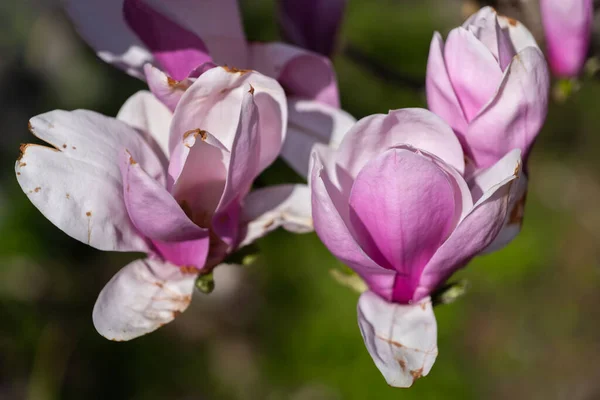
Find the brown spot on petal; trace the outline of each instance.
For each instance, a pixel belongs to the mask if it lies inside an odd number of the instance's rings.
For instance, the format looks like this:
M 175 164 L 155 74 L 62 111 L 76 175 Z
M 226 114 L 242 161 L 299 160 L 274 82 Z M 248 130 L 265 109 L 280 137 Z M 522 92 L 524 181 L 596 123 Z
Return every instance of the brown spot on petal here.
M 250 88 L 248 92 L 249 93 L 253 95 L 255 91 L 254 87 L 250 84 Z
M 521 198 L 519 200 L 514 206 L 511 212 L 509 219 L 509 224 L 517 224 L 521 225 L 523 220 L 524 214 L 525 205 L 526 201 L 527 193 L 526 191 Z
M 29 145 L 30 144 L 26 144 L 22 143 L 21 145 L 20 143 L 20 149 L 19 147 L 20 152 L 19 157 L 18 155 L 17 161 L 20 161 L 24 155 L 26 150 Z M 19 166 L 25 166 L 20 164 Z M 23 162 L 22 164 L 24 164 Z
M 29 122 L 28 120 L 28 129 L 32 134 L 33 132 L 33 127 L 30 120 Z
M 70 194 L 68 193 L 66 193 L 66 198 L 69 199 L 70 199 Z
M 175 310 L 176 311 L 172 311 L 172 318 L 174 319 L 181 314 L 181 311 Z
M 172 78 L 168 76 L 167 77 L 167 82 L 169 86 L 169 87 L 174 88 L 180 83 L 179 81 Z
M 410 373 L 413 378 L 413 380 L 416 380 L 422 377 L 423 375 L 423 368 L 420 368 L 416 370 L 411 370 Z
M 425 311 L 426 309 L 427 304 L 425 303 L 420 303 L 419 305 L 422 310 Z
M 188 266 L 182 266 L 180 267 L 180 271 L 184 274 L 198 274 L 199 271 L 198 270 L 195 266 L 191 265 L 186 265 Z
M 17 172 L 17 175 L 21 175 L 21 173 L 19 172 Z
M 509 24 L 510 25 L 514 27 L 518 25 L 519 22 L 515 19 L 514 18 L 506 17 Z
M 91 211 L 87 211 L 86 214 L 87 217 L 91 217 L 92 216 L 92 212 Z
M 67 148 L 67 144 L 63 144 L 62 146 L 65 150 Z
M 400 343 L 395 341 L 394 341 L 384 337 L 377 335 L 376 337 L 381 340 L 390 344 L 396 347 L 397 347 L 401 348 L 405 346 Z
M 399 365 L 403 372 L 404 371 L 406 370 L 406 361 L 402 359 L 398 360 L 397 360 Z
M 137 163 L 129 151 L 130 150 L 126 150 L 126 151 L 129 156 L 129 161 L 130 165 L 136 165 Z
M 267 229 L 274 225 L 275 221 L 273 220 L 272 220 L 268 222 L 264 225 L 264 229 Z
M 76 150 L 76 147 L 74 146 L 71 147 L 73 148 L 71 149 Z
M 35 194 L 36 193 L 40 192 L 41 188 L 42 187 L 36 187 L 34 190 Z
M 207 131 L 203 130 L 196 128 L 198 129 L 195 129 L 187 131 L 183 134 L 183 138 L 184 140 L 190 136 L 191 135 L 193 135 L 195 139 L 196 138 L 199 136 L 201 137 L 201 140 L 206 141 L 207 137 Z
M 226 65 L 225 65 L 221 67 L 226 71 L 232 73 L 236 73 L 245 74 L 249 72 L 251 72 L 251 70 L 247 69 L 239 69 L 235 67 L 230 67 Z

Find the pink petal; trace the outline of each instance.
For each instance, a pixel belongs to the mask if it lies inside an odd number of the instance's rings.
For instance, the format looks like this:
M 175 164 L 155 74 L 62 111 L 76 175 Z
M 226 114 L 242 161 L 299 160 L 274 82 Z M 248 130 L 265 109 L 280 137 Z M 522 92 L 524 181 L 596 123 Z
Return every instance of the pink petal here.
M 152 93 L 145 91 L 139 91 L 128 99 L 119 111 L 116 118 L 139 130 L 143 134 L 146 140 L 155 150 L 158 156 L 163 159 L 163 165 L 166 165 L 166 155 L 168 155 L 168 147 L 169 131 L 172 118 L 172 114 L 166 106 L 159 101 Z
M 340 107 L 335 71 L 329 59 L 320 55 L 292 46 L 281 43 L 252 43 L 250 48 L 251 52 L 250 64 L 252 68 L 270 77 L 277 79 L 290 95 L 320 102 L 335 107 Z
M 528 155 L 529 151 L 546 118 L 547 111 L 549 84 L 549 74 L 544 58 L 539 49 L 530 46 L 517 55 L 506 72 L 503 80 L 496 94 L 490 103 L 485 106 L 477 117 L 471 122 L 466 137 L 475 164 L 482 169 L 492 165 L 512 149 L 517 148 L 522 150 L 524 160 Z
M 240 13 L 237 0 L 146 0 L 151 6 L 171 19 L 184 28 L 193 33 L 205 43 L 211 56 L 217 64 L 245 68 L 248 62 L 248 50 Z
M 280 227 L 292 232 L 299 233 L 309 232 L 313 230 L 311 211 L 311 202 L 310 191 L 307 185 L 296 185 L 286 184 L 266 187 L 252 191 L 245 199 L 243 209 L 244 221 L 247 225 L 240 246 L 245 246 L 272 231 Z
M 340 193 L 340 189 L 333 184 L 327 171 L 323 166 L 323 162 L 317 153 L 313 153 L 313 164 L 311 168 L 311 174 L 310 185 L 312 193 L 312 211 L 314 228 L 320 239 L 333 255 L 353 269 L 366 280 L 372 290 L 385 297 L 390 298 L 395 272 L 384 268 L 376 264 L 363 250 L 357 242 L 352 232 L 348 213 L 348 200 Z
M 295 0 L 281 0 L 279 3 L 279 11 L 280 27 L 286 39 L 296 45 L 319 53 L 328 56 L 333 52 L 346 4 L 346 0 L 312 0 L 303 2 L 299 2 Z
M 368 351 L 376 365 L 388 384 L 393 387 L 410 387 L 416 379 L 428 375 L 438 355 L 437 340 L 437 325 L 430 298 L 424 299 L 417 304 L 407 305 L 401 305 L 387 302 L 372 292 L 368 291 L 361 295 L 358 304 L 358 321 L 362 336 Z
M 464 141 L 464 135 L 467 129 L 467 121 L 450 81 L 443 54 L 444 43 L 440 34 L 435 31 L 430 47 L 427 69 L 426 80 L 426 88 L 428 108 L 433 112 L 444 119 L 453 129 L 461 141 Z
M 586 60 L 592 33 L 594 13 L 592 0 L 540 0 L 540 7 L 543 26 L 547 43 L 548 59 L 553 72 L 558 75 L 569 77 L 578 75 Z
M 522 163 L 519 150 L 513 150 L 495 165 L 481 173 L 476 180 L 478 188 L 474 196 L 479 198 L 477 202 L 444 243 L 433 256 L 423 271 L 418 287 L 412 300 L 418 300 L 428 295 L 454 272 L 463 267 L 476 255 L 482 252 L 497 236 L 503 226 L 508 210 L 508 206 L 517 194 L 519 185 L 513 181 L 520 178 L 522 171 Z
M 285 136 L 285 121 L 287 121 L 287 105 L 285 94 L 280 86 L 275 80 L 253 71 L 235 70 L 228 68 L 214 68 L 203 73 L 185 93 L 176 110 L 171 128 L 170 145 L 172 151 L 181 140 L 182 136 L 195 129 L 205 130 L 213 134 L 227 149 L 231 149 L 238 128 L 238 124 L 244 93 L 248 92 L 251 85 L 254 90 L 254 98 L 259 112 L 259 131 L 261 146 L 259 167 L 260 171 L 273 162 L 280 152 Z
M 445 45 L 444 57 L 449 77 L 455 92 L 468 121 L 475 117 L 483 106 L 490 101 L 497 89 L 502 79 L 502 71 L 497 61 L 485 45 L 476 38 L 471 32 L 459 27 L 450 32 Z
M 126 21 L 132 29 L 150 50 L 155 58 L 169 75 L 178 81 L 188 77 L 189 73 L 198 66 L 212 60 L 202 39 L 150 6 L 141 0 L 123 0 L 123 14 Z
M 146 171 L 161 183 L 166 181 L 165 174 L 159 158 L 137 131 L 120 121 L 89 111 L 80 110 L 71 112 L 57 110 L 34 117 L 30 122 L 30 129 L 38 138 L 55 148 L 29 144 L 22 146 L 22 155 L 16 164 L 17 180 L 34 205 L 56 226 L 72 237 L 101 250 L 124 251 L 147 251 L 147 246 L 128 217 L 123 197 L 123 184 L 119 166 L 119 156 L 125 148 L 129 149 Z
M 281 156 L 297 173 L 306 178 L 308 174 L 310 155 L 316 143 L 325 144 L 336 150 L 342 139 L 356 121 L 351 115 L 344 111 L 315 101 L 296 99 L 288 99 L 289 119 L 287 137 L 282 149 Z
M 99 57 L 103 60 L 125 70 L 129 74 L 143 79 L 142 67 L 145 63 L 153 61 L 153 57 L 142 42 L 126 23 L 123 17 L 123 0 L 84 1 L 78 0 L 67 0 L 65 7 L 77 30 L 83 38 L 96 52 Z
M 356 176 L 365 165 L 385 149 L 402 145 L 408 145 L 435 155 L 460 172 L 464 172 L 464 158 L 462 148 L 453 131 L 441 118 L 426 110 L 414 108 L 390 111 L 387 115 L 378 114 L 363 118 L 346 134 L 339 148 L 337 161 L 339 165 L 346 169 L 351 176 Z
M 356 177 L 349 200 L 351 223 L 358 235 L 361 246 L 370 257 L 380 265 L 398 272 L 394 289 L 393 302 L 407 302 L 411 299 L 421 271 L 439 247 L 453 230 L 457 220 L 454 188 L 446 173 L 434 163 L 420 155 L 404 149 L 392 149 L 386 151 L 366 165 Z
M 95 327 L 100 334 L 110 340 L 117 341 L 127 341 L 151 332 L 172 321 L 177 315 L 186 310 L 190 302 L 197 274 L 185 273 L 174 265 L 155 259 L 146 258 L 133 261 L 118 272 L 107 284 L 100 293 L 93 310 L 93 322 Z

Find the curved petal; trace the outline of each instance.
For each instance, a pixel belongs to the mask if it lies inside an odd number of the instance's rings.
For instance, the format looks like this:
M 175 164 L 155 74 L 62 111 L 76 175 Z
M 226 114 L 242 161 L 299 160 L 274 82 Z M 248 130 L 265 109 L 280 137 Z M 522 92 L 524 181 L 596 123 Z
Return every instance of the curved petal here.
M 167 160 L 165 156 L 169 154 L 168 149 L 169 130 L 172 119 L 172 114 L 167 107 L 163 104 L 151 93 L 147 91 L 139 91 L 130 97 L 123 105 L 117 114 L 116 118 L 139 130 L 145 134 L 145 138 L 148 143 L 153 144 L 158 154 L 163 160 L 163 166 Z
M 549 75 L 546 63 L 540 49 L 529 47 L 515 57 L 507 71 L 495 97 L 482 109 L 480 113 L 471 123 L 468 129 L 467 140 L 474 161 L 479 168 L 485 168 L 491 166 L 511 150 L 515 148 L 521 149 L 525 161 L 531 146 L 544 123 L 547 113 L 549 85 Z
M 251 53 L 250 64 L 252 68 L 270 77 L 277 79 L 290 95 L 317 101 L 335 107 L 340 106 L 336 75 L 332 65 L 328 58 L 296 47 L 281 43 L 251 43 L 250 48 Z
M 155 67 L 150 64 L 146 64 L 143 69 L 148 86 L 150 90 L 156 97 L 161 102 L 173 113 L 179 101 L 185 92 L 191 85 L 194 82 L 188 78 L 178 81 L 169 77 L 166 73 Z
M 350 230 L 349 213 L 347 201 L 340 193 L 338 188 L 333 184 L 317 151 L 312 155 L 311 177 L 310 182 L 312 211 L 314 228 L 320 239 L 333 255 L 353 269 L 366 281 L 370 288 L 385 298 L 391 298 L 395 272 L 377 265 L 363 250 L 357 242 L 353 234 Z
M 311 198 L 310 191 L 307 185 L 300 185 L 285 184 L 262 188 L 253 191 L 245 198 L 243 206 L 243 219 L 248 224 L 244 236 L 241 240 L 240 247 L 247 245 L 280 227 L 295 233 L 305 233 L 313 230 L 311 210 Z
M 594 7 L 592 0 L 574 0 L 570 1 L 558 0 L 540 0 L 540 6 L 541 16 L 547 43 L 548 59 L 553 72 L 558 75 L 567 77 L 576 76 L 581 70 L 586 60 L 593 29 Z
M 519 53 L 528 47 L 532 47 L 539 48 L 539 47 L 534 37 L 528 29 L 519 21 L 505 16 L 497 15 L 498 22 L 502 30 L 508 33 L 515 51 L 517 53 Z
M 402 305 L 387 302 L 372 292 L 368 291 L 360 296 L 358 304 L 358 321 L 362 336 L 368 351 L 376 365 L 389 385 L 395 387 L 410 387 L 416 379 L 428 375 L 436 359 L 438 353 L 437 344 L 437 325 L 430 298 L 422 299 L 418 304 Z
M 453 131 L 441 118 L 426 110 L 414 108 L 390 111 L 387 115 L 379 114 L 366 117 L 358 121 L 354 126 L 345 136 L 340 145 L 337 158 L 338 164 L 346 169 L 351 176 L 356 176 L 366 163 L 388 148 L 404 145 L 408 145 L 435 155 L 460 172 L 464 172 L 464 158 L 461 146 Z
M 461 105 L 467 120 L 474 118 L 483 106 L 490 101 L 497 89 L 502 79 L 502 71 L 497 61 L 487 47 L 475 37 L 472 32 L 460 27 L 451 31 L 446 41 L 444 55 L 448 74 L 456 95 Z
M 224 67 L 214 68 L 203 73 L 191 86 L 185 93 L 175 111 L 173 122 L 171 126 L 170 145 L 171 152 L 181 140 L 182 136 L 193 130 L 205 130 L 211 133 L 228 149 L 232 148 L 237 131 L 243 96 L 249 89 L 253 89 L 255 102 L 257 106 L 259 115 L 259 132 L 261 144 L 259 167 L 260 171 L 273 162 L 280 152 L 285 136 L 287 116 L 287 102 L 282 88 L 275 80 L 253 71 L 239 70 Z
M 131 75 L 143 79 L 142 68 L 144 64 L 154 61 L 151 53 L 137 36 L 128 26 L 123 17 L 123 0 L 84 1 L 78 0 L 66 0 L 65 7 L 78 32 L 95 51 L 101 59 L 122 69 Z
M 310 100 L 288 99 L 288 105 L 289 115 L 287 136 L 282 149 L 281 156 L 302 177 L 307 178 L 309 171 L 310 155 L 316 143 L 326 144 L 333 149 L 337 149 L 343 138 L 356 121 L 354 117 L 343 110 Z
M 356 178 L 349 198 L 350 220 L 362 248 L 377 264 L 398 271 L 392 301 L 405 303 L 411 300 L 420 272 L 439 247 L 453 230 L 457 221 L 454 186 L 445 172 L 429 159 L 406 149 L 390 149 L 368 163 L 360 172 Z
M 171 264 L 155 259 L 147 258 L 133 261 L 122 269 L 108 282 L 99 295 L 93 310 L 93 322 L 98 333 L 110 340 L 117 341 L 127 341 L 151 332 L 172 321 L 177 315 L 186 310 L 191 300 L 197 273 L 189 273 Z
M 237 0 L 146 0 L 150 5 L 180 25 L 200 38 L 206 45 L 210 54 L 217 64 L 233 66 L 246 69 L 248 65 L 248 50 Z
M 299 2 L 295 0 L 283 0 L 279 2 L 279 25 L 286 39 L 296 45 L 319 53 L 328 56 L 333 52 L 336 42 L 338 32 L 342 19 L 347 0 L 313 0 L 305 2 Z
M 100 250 L 133 251 L 147 251 L 147 246 L 128 217 L 123 197 L 123 185 L 119 165 L 119 156 L 125 148 L 129 149 L 137 160 L 152 177 L 162 183 L 166 182 L 164 170 L 158 157 L 137 131 L 120 121 L 89 111 L 81 110 L 70 112 L 57 110 L 34 117 L 30 122 L 30 130 L 40 139 L 50 144 L 55 148 L 36 145 L 22 145 L 22 154 L 16 165 L 17 178 L 22 188 L 36 207 L 56 226 L 72 237 Z
M 194 34 L 141 0 L 123 0 L 123 15 L 130 28 L 134 31 L 152 53 L 154 57 L 166 71 L 169 75 L 178 80 L 187 78 L 190 72 L 198 66 L 212 60 L 204 43 L 199 37 Z
M 515 185 L 517 185 L 515 194 L 511 196 L 507 214 L 502 229 L 494 240 L 483 252 L 486 254 L 502 249 L 515 239 L 518 234 L 520 233 L 523 222 L 524 212 L 527 193 L 527 188 L 528 180 L 525 174 L 522 174 L 520 178 L 516 181 Z
M 444 119 L 453 129 L 461 141 L 464 141 L 464 135 L 467 129 L 467 121 L 450 81 L 443 54 L 444 44 L 441 35 L 437 32 L 435 32 L 431 42 L 428 60 L 426 78 L 426 88 L 428 108 L 433 112 Z
M 518 193 L 519 185 L 516 181 L 522 176 L 522 163 L 519 150 L 515 149 L 493 166 L 479 174 L 477 180 L 478 192 L 482 193 L 470 213 L 462 220 L 454 231 L 433 256 L 423 271 L 419 285 L 412 300 L 418 300 L 430 294 L 438 285 L 446 280 L 452 273 L 466 265 L 473 257 L 481 253 L 498 235 L 503 225 L 511 204 Z

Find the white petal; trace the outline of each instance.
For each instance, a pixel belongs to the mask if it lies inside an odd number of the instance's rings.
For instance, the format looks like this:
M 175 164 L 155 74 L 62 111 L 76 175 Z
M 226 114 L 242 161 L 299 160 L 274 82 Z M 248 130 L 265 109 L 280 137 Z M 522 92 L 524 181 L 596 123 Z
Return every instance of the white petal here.
M 197 273 L 186 273 L 178 267 L 161 261 L 148 258 L 133 261 L 118 272 L 107 284 L 100 293 L 93 310 L 93 318 L 94 326 L 100 334 L 108 339 L 116 341 L 123 341 L 130 340 L 155 330 L 171 321 L 189 306 Z
M 150 140 L 155 141 L 164 155 L 168 155 L 169 130 L 173 115 L 171 111 L 151 93 L 147 91 L 139 91 L 130 97 L 123 105 L 119 111 L 116 118 L 145 133 L 149 134 L 146 138 L 150 143 Z
M 343 110 L 313 100 L 289 99 L 288 104 L 289 117 L 288 124 L 288 131 L 281 155 L 286 162 L 300 175 L 307 179 L 310 158 L 315 143 L 325 144 L 336 150 L 344 136 L 356 121 L 356 119 Z
M 165 185 L 166 175 L 160 160 L 137 131 L 120 121 L 89 111 L 81 110 L 70 112 L 57 110 L 34 117 L 30 122 L 30 129 L 37 137 L 54 147 L 27 144 L 22 146 L 22 154 L 15 166 L 18 182 L 33 204 L 53 223 L 70 236 L 101 250 L 132 251 L 146 251 L 147 247 L 128 217 L 123 198 L 123 186 L 118 157 L 127 149 L 152 177 Z
M 528 47 L 532 47 L 539 48 L 539 47 L 533 35 L 520 21 L 504 16 L 498 15 L 498 23 L 503 30 L 508 30 L 509 35 L 516 52 L 519 53 Z
M 416 379 L 427 375 L 430 371 L 438 354 L 437 343 L 437 326 L 430 298 L 424 299 L 417 304 L 405 305 L 389 303 L 369 290 L 361 295 L 358 304 L 358 316 L 359 326 L 366 346 L 377 367 L 383 375 L 389 385 L 396 387 L 410 387 Z
M 279 227 L 295 233 L 305 233 L 313 230 L 311 214 L 311 200 L 308 185 L 293 185 L 289 184 L 267 187 L 253 191 L 246 198 L 244 204 L 244 219 L 249 221 L 247 231 L 239 246 L 244 246 L 263 236 Z

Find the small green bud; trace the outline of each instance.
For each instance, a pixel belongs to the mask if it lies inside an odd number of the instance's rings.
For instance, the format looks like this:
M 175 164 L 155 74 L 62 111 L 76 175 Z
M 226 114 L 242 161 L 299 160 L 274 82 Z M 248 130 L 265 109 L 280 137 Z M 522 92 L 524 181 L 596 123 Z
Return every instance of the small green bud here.
M 211 293 L 214 289 L 215 288 L 215 284 L 213 274 L 211 271 L 210 273 L 199 275 L 195 283 L 196 287 L 203 293 L 207 294 Z

